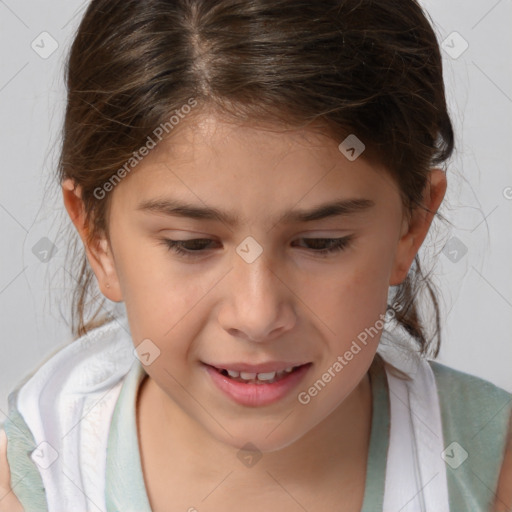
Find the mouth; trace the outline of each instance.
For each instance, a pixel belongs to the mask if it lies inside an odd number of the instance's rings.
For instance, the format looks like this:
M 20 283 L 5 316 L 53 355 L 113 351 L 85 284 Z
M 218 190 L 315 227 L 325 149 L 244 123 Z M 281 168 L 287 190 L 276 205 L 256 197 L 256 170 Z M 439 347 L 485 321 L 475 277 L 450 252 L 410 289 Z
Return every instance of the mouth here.
M 260 365 L 230 364 L 228 369 L 203 363 L 204 367 L 212 382 L 223 394 L 238 404 L 249 407 L 267 406 L 279 401 L 290 394 L 306 376 L 313 363 L 298 364 L 280 363 L 275 362 Z

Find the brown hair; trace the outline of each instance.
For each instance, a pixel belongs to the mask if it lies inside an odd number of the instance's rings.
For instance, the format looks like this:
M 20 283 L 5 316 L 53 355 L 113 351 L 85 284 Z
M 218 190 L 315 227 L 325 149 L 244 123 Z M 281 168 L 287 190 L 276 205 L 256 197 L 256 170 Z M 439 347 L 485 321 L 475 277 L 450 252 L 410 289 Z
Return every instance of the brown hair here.
M 197 105 L 185 122 L 210 108 L 241 122 L 264 122 L 295 127 L 319 126 L 339 144 L 348 133 L 353 133 L 367 145 L 363 158 L 374 158 L 384 165 L 398 183 L 403 202 L 409 213 L 420 204 L 431 168 L 448 160 L 454 148 L 453 131 L 446 104 L 440 51 L 432 26 L 415 0 L 93 0 L 86 10 L 71 47 L 66 70 L 67 102 L 58 172 L 60 182 L 70 177 L 81 189 L 91 240 L 102 231 L 108 235 L 108 211 L 111 194 L 100 200 L 95 192 L 117 173 L 146 141 L 148 136 L 193 99 Z M 416 341 L 421 353 L 438 355 L 440 340 L 439 309 L 433 285 L 423 272 L 417 255 L 407 277 L 395 290 L 395 300 L 403 307 L 394 318 Z M 105 299 L 88 319 L 86 301 L 94 276 L 82 252 L 72 307 L 72 331 L 77 337 L 106 322 L 108 318 L 97 318 Z M 435 308 L 435 348 L 418 311 L 418 296 L 425 286 Z

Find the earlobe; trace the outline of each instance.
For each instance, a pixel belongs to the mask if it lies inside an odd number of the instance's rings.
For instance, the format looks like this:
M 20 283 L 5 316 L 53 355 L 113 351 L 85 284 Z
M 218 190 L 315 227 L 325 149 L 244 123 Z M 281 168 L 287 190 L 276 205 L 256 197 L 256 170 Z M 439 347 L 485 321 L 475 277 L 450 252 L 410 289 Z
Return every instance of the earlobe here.
M 95 236 L 91 241 L 89 226 L 86 218 L 84 205 L 81 196 L 81 190 L 79 186 L 75 186 L 74 182 L 70 179 L 65 179 L 62 184 L 62 188 L 64 203 L 67 211 L 84 245 L 86 256 L 98 282 L 98 286 L 105 297 L 114 302 L 122 302 L 122 295 L 114 259 L 110 245 L 105 235 Z

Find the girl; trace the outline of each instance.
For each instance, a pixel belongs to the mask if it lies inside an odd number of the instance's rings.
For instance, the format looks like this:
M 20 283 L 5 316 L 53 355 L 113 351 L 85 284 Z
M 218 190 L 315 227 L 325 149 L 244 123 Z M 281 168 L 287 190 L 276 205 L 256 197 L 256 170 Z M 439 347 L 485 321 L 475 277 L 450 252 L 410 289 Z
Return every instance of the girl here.
M 92 0 L 72 44 L 67 70 L 68 99 L 58 177 L 67 211 L 84 245 L 74 305 L 75 341 L 51 357 L 9 395 L 9 415 L 3 425 L 9 441 L 1 447 L 2 510 L 66 512 L 105 511 L 367 511 L 503 511 L 512 508 L 512 443 L 508 437 L 512 395 L 491 383 L 432 361 L 440 347 L 436 296 L 421 270 L 418 253 L 448 187 L 442 164 L 453 152 L 453 132 L 446 106 L 440 53 L 433 30 L 416 1 L 294 0 Z M 87 318 L 87 302 L 94 276 L 103 296 L 126 309 L 120 316 L 102 314 L 103 304 Z M 426 285 L 437 313 L 433 336 L 418 310 L 418 295 Z

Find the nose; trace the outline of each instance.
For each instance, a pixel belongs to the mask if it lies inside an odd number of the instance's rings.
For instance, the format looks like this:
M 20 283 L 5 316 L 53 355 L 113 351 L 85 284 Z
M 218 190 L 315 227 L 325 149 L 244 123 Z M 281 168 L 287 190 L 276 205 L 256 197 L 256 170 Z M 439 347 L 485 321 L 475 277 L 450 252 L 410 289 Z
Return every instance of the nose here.
M 218 319 L 221 327 L 233 336 L 253 342 L 268 342 L 280 337 L 293 328 L 296 322 L 296 315 L 294 305 L 295 296 L 287 279 L 279 276 L 278 265 L 274 264 L 267 255 L 268 251 L 264 250 L 258 258 L 250 263 L 236 253 L 233 258 L 233 267 L 224 281 L 222 287 L 223 300 L 219 313 Z

